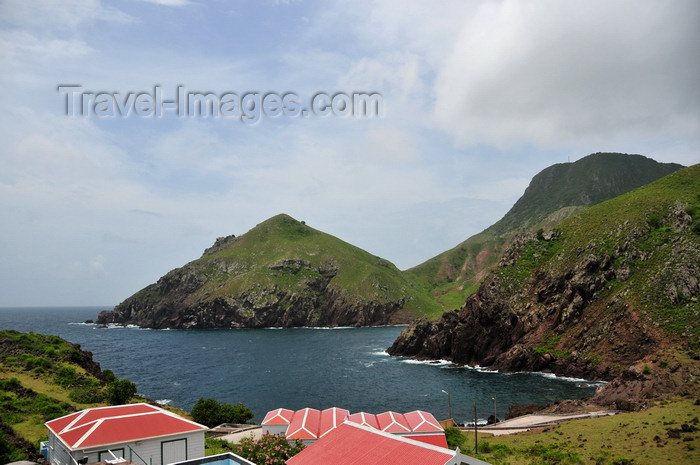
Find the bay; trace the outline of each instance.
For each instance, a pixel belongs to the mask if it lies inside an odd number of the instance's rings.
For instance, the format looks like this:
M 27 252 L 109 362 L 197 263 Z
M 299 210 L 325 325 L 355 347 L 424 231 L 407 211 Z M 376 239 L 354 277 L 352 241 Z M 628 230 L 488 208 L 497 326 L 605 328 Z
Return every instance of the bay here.
M 194 331 L 140 329 L 135 327 L 115 327 L 106 329 L 82 322 L 95 318 L 104 307 L 28 308 L 0 308 L 0 329 L 57 335 L 93 353 L 93 358 L 120 378 L 127 378 L 137 384 L 138 392 L 146 397 L 189 410 L 200 397 L 213 398 L 230 404 L 243 403 L 255 413 L 254 421 L 260 422 L 267 411 L 281 407 L 292 409 L 341 407 L 356 412 L 380 413 L 389 410 L 404 413 L 418 409 L 431 412 L 439 419 L 448 418 L 448 390 L 450 395 L 453 418 L 461 424 L 473 420 L 473 402 L 477 403 L 477 416 L 483 420 L 496 411 L 502 420 L 509 404 L 552 403 L 556 400 L 580 398 L 593 395 L 597 384 L 545 374 L 522 373 L 504 374 L 465 367 L 453 367 L 447 362 L 418 362 L 408 358 L 388 356 L 385 351 L 402 331 L 402 327 L 343 328 L 243 329 Z

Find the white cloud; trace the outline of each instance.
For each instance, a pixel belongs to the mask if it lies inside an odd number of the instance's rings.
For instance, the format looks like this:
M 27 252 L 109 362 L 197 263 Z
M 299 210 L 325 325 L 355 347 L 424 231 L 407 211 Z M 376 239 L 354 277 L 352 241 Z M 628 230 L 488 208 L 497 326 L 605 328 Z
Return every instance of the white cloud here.
M 181 7 L 193 4 L 191 1 L 185 0 L 140 0 L 142 1 L 168 7 Z
M 11 24 L 16 27 L 35 27 L 45 32 L 56 30 L 74 30 L 81 25 L 98 21 L 102 21 L 126 23 L 133 21 L 133 18 L 121 11 L 109 5 L 105 5 L 99 0 L 62 0 L 58 2 L 51 0 L 34 0 L 30 2 L 22 0 L 4 0 L 0 5 L 0 21 Z
M 700 102 L 697 98 L 697 84 L 700 80 L 700 66 L 690 43 L 700 42 L 698 23 L 698 6 L 696 2 L 585 2 L 549 1 L 531 2 L 507 0 L 499 3 L 484 3 L 476 14 L 465 21 L 435 84 L 435 118 L 462 144 L 495 144 L 501 147 L 515 147 L 524 143 L 547 147 L 564 146 L 587 139 L 601 142 L 631 135 L 650 136 L 698 137 Z

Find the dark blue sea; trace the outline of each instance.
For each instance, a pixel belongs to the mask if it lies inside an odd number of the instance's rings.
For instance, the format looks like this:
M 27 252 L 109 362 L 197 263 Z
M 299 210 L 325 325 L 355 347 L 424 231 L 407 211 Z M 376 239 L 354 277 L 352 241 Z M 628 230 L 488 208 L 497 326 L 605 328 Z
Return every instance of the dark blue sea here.
M 460 423 L 472 421 L 475 400 L 479 419 L 485 419 L 495 411 L 502 420 L 510 404 L 551 403 L 556 400 L 587 397 L 593 394 L 597 384 L 545 374 L 516 373 L 504 374 L 463 367 L 456 368 L 445 362 L 428 363 L 388 356 L 385 352 L 401 331 L 402 327 L 385 327 L 330 329 L 244 329 L 199 331 L 159 330 L 117 327 L 105 329 L 84 322 L 95 317 L 104 307 L 82 307 L 78 308 L 0 308 L 0 328 L 57 335 L 93 353 L 93 358 L 120 378 L 127 378 L 137 384 L 138 392 L 148 398 L 189 410 L 201 396 L 232 404 L 242 403 L 253 411 L 257 422 L 261 421 L 267 411 L 281 407 L 292 409 L 341 407 L 356 412 L 379 413 L 390 410 L 402 413 L 419 409 L 431 412 L 439 419 L 448 418 L 448 396 L 442 391 L 450 391 L 453 417 Z

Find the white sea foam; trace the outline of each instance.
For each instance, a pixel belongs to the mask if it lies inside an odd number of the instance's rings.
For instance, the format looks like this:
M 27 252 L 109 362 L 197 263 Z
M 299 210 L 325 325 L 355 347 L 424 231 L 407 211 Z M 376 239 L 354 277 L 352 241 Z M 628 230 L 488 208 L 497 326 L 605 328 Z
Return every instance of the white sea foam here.
M 158 405 L 168 405 L 173 401 L 170 399 L 160 399 L 155 401 Z
M 418 364 L 434 366 L 440 366 L 440 367 L 453 364 L 453 362 L 446 360 L 424 360 L 408 359 L 404 359 L 400 362 L 410 364 Z

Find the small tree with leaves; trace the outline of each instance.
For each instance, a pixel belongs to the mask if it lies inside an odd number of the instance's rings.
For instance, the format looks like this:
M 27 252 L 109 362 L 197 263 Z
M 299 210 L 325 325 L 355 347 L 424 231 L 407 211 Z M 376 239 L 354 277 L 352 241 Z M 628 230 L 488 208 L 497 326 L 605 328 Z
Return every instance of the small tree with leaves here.
M 123 404 L 136 395 L 137 389 L 136 384 L 126 379 L 118 379 L 110 384 L 108 388 L 107 398 L 110 404 L 115 405 Z
M 231 405 L 224 403 L 220 403 L 214 399 L 208 399 L 200 398 L 194 406 L 191 412 L 194 421 L 210 427 L 214 427 L 223 423 L 231 423 L 242 424 L 246 423 L 253 418 L 253 412 L 242 404 Z

